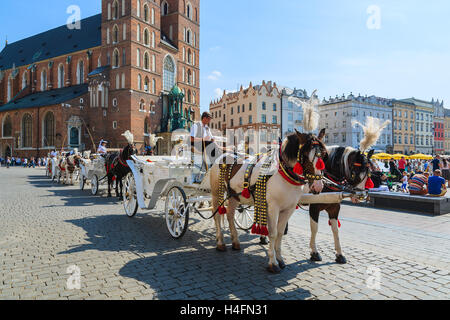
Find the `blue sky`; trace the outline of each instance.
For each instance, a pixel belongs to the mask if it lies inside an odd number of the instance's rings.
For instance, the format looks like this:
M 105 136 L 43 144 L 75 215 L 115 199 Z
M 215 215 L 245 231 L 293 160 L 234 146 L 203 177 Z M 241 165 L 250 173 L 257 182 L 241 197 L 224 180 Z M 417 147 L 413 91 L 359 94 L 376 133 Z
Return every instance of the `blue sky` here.
M 241 83 L 246 87 L 251 80 L 255 85 L 263 80 L 272 80 L 281 85 L 307 89 L 308 93 L 317 88 L 320 98 L 351 93 L 374 95 L 390 98 L 403 98 L 410 97 L 445 100 L 445 106 L 450 102 L 450 24 L 448 16 L 450 12 L 450 1 L 444 0 L 421 1 L 415 0 L 341 0 L 337 1 L 327 0 L 308 1 L 304 0 L 201 0 L 201 32 L 200 36 L 201 100 L 202 111 L 209 108 L 209 102 L 225 89 L 234 91 Z M 68 16 L 66 10 L 69 5 L 75 4 L 81 7 L 82 19 L 100 12 L 100 0 L 42 0 L 38 1 L 2 1 L 0 8 L 0 39 L 3 44 L 7 36 L 10 43 L 65 23 Z M 380 11 L 380 29 L 369 29 L 366 22 L 374 16 L 366 10 L 374 4 Z

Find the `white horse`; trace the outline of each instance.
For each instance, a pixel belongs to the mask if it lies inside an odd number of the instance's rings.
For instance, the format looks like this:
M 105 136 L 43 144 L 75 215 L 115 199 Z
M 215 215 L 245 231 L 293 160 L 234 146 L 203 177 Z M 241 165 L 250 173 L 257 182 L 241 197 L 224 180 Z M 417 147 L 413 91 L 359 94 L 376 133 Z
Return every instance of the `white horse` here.
M 323 188 L 323 184 L 321 180 L 324 167 L 322 157 L 326 157 L 326 148 L 322 141 L 325 135 L 324 128 L 317 137 L 311 134 L 302 134 L 297 132 L 287 137 L 281 145 L 281 152 L 275 150 L 264 156 L 255 166 L 249 180 L 251 192 L 264 168 L 263 164 L 272 161 L 272 174 L 267 183 L 266 195 L 267 209 L 267 227 L 270 240 L 268 270 L 273 273 L 279 273 L 285 266 L 281 252 L 282 239 L 288 221 L 294 212 L 300 200 L 301 195 L 310 192 L 320 193 Z M 224 162 L 234 167 L 230 171 L 238 170 L 227 182 L 230 191 L 239 192 L 244 190 L 244 180 L 249 164 L 240 158 L 235 164 L 234 154 L 225 154 L 217 159 L 211 170 L 210 176 L 213 204 L 213 212 L 223 211 L 223 207 L 219 207 L 223 201 L 219 196 L 220 180 L 220 168 Z M 234 221 L 235 210 L 239 203 L 250 206 L 254 205 L 253 197 L 247 198 L 241 194 L 229 199 L 226 212 L 231 234 L 233 250 L 240 250 L 240 243 Z M 215 214 L 217 251 L 226 251 L 221 226 L 221 215 Z M 303 169 L 303 173 L 296 174 L 292 171 L 299 163 Z

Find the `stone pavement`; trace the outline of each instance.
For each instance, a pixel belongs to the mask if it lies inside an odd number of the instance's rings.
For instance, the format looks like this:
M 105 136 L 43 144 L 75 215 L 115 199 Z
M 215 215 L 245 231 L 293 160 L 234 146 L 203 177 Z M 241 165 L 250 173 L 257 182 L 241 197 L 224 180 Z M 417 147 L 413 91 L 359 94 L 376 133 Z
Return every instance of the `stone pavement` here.
M 213 222 L 201 220 L 198 216 L 191 217 L 190 228 L 182 240 L 174 240 L 169 236 L 162 212 L 141 212 L 133 219 L 127 218 L 119 201 L 106 198 L 104 192 L 94 198 L 89 191 L 79 191 L 77 186 L 65 186 L 54 184 L 44 177 L 44 169 L 12 168 L 8 170 L 2 167 L 0 173 L 0 299 L 254 299 L 448 299 L 450 295 L 450 214 L 437 217 L 344 205 L 341 214 L 340 238 L 348 264 L 338 266 L 334 261 L 334 247 L 332 234 L 325 215 L 321 216 L 317 245 L 324 260 L 319 263 L 309 263 L 309 217 L 301 209 L 293 216 L 283 246 L 287 267 L 279 276 L 266 273 L 267 258 L 266 247 L 259 245 L 258 237 L 241 232 L 242 251 L 221 253 L 215 251 L 215 236 Z M 73 270 L 80 270 L 80 289 L 69 289 L 77 275 Z M 225 238 L 230 244 L 228 231 Z

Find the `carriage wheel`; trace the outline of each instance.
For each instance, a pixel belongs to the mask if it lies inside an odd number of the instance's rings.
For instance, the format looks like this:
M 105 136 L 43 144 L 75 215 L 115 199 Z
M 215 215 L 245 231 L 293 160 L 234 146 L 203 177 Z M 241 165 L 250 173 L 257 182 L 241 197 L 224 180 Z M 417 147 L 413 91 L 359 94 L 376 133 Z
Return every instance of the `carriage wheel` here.
M 98 179 L 97 175 L 94 175 L 91 180 L 91 192 L 93 196 L 97 195 L 98 191 Z
M 85 176 L 80 176 L 79 185 L 80 190 L 83 191 L 85 186 L 86 180 L 84 177 Z
M 241 206 L 236 209 L 234 218 L 235 222 L 239 229 L 246 231 L 250 230 L 252 228 L 254 220 L 254 209 L 250 209 L 250 207 L 245 207 Z
M 135 180 L 133 174 L 134 173 L 127 173 L 129 174 L 125 177 L 124 190 L 125 188 L 123 195 L 123 205 L 127 216 L 131 218 L 135 216 L 138 210 L 138 204 L 136 192 L 136 187 Z
M 182 237 L 185 233 L 187 231 L 189 218 L 189 211 L 187 207 L 187 202 L 186 195 L 183 189 L 179 187 L 175 186 L 170 189 L 167 195 L 165 205 L 165 211 L 166 221 L 169 232 L 174 239 L 178 239 Z

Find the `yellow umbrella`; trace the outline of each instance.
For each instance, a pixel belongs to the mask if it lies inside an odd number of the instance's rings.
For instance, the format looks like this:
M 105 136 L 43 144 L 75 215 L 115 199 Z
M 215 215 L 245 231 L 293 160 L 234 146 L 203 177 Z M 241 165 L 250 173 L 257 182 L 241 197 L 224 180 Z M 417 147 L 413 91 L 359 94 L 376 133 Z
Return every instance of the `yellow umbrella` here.
M 429 160 L 431 160 L 434 158 L 431 155 L 417 154 L 415 155 L 410 156 L 410 159 Z
M 380 154 L 375 154 L 372 158 L 372 159 L 381 160 L 390 160 L 393 156 L 389 154 L 385 153 L 378 153 Z
M 395 154 L 392 156 L 395 160 L 399 160 L 403 157 L 406 159 L 410 159 L 410 157 L 406 155 L 400 154 Z

